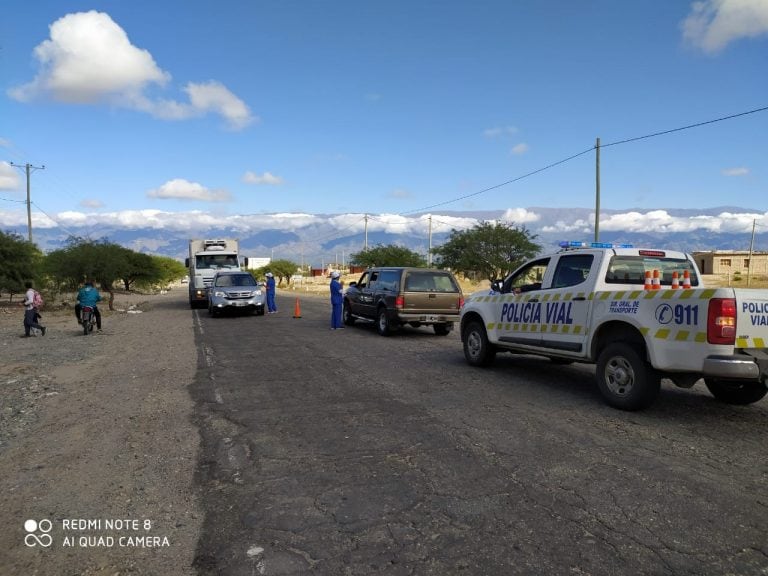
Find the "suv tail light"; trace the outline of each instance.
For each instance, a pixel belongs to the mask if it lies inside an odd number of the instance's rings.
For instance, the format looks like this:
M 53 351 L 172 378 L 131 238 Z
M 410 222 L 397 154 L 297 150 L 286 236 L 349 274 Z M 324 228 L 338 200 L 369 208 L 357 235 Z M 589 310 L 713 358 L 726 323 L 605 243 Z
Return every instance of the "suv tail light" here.
M 395 298 L 395 308 L 399 310 L 401 310 L 405 308 L 405 301 L 404 296 L 400 295 Z
M 458 308 L 456 309 L 460 310 L 462 309 L 464 304 L 464 300 L 463 296 L 459 296 L 458 301 Z
M 736 304 L 735 299 L 729 298 L 715 298 L 710 300 L 708 309 L 707 330 L 707 341 L 711 344 L 720 344 L 731 345 L 735 343 L 736 325 Z

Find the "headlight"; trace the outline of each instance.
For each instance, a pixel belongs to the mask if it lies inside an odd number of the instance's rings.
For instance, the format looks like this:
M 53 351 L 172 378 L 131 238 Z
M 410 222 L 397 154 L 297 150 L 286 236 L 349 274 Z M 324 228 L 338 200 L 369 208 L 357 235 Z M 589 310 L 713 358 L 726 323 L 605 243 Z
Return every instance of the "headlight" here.
M 255 296 L 260 296 L 262 294 L 261 290 L 257 290 L 252 294 Z
M 223 291 L 222 291 L 216 290 L 218 291 L 214 291 L 213 294 L 216 297 L 226 297 L 226 293 Z

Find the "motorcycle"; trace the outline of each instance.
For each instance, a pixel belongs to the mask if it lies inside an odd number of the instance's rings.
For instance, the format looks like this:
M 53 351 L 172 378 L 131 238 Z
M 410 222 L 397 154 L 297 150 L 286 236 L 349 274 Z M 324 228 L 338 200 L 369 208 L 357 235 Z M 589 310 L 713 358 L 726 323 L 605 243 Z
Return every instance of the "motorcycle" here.
M 92 332 L 94 327 L 96 323 L 96 320 L 93 307 L 87 306 L 83 306 L 81 312 L 81 322 L 83 329 L 84 335 L 88 336 L 87 335 Z

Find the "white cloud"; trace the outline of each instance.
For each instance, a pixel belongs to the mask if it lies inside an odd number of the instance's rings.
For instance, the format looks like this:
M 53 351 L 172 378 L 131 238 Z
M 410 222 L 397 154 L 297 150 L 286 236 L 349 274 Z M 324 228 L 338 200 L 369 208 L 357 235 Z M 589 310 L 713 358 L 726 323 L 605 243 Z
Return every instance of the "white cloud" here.
M 721 233 L 745 232 L 751 229 L 753 219 L 764 219 L 766 215 L 744 213 L 736 214 L 725 212 L 716 216 L 702 215 L 687 217 L 674 217 L 664 210 L 656 210 L 645 213 L 631 212 L 600 217 L 600 231 L 614 231 L 658 233 L 689 232 L 699 230 Z
M 735 167 L 733 168 L 726 169 L 722 171 L 722 174 L 726 176 L 745 176 L 749 174 L 750 170 L 745 167 Z
M 400 188 L 391 191 L 386 197 L 398 200 L 403 200 L 411 198 L 412 194 L 407 190 Z
M 529 147 L 527 143 L 520 143 L 516 145 L 511 149 L 511 154 L 514 155 L 521 155 L 529 151 Z
M 502 216 L 503 221 L 512 222 L 518 225 L 528 223 L 539 221 L 541 217 L 536 213 L 523 208 L 516 208 L 512 209 L 507 209 Z
M 20 185 L 20 180 L 18 171 L 6 161 L 0 161 L 0 190 L 18 190 Z
M 708 53 L 714 53 L 720 51 L 730 43 L 739 39 L 757 37 L 768 33 L 768 3 L 764 0 L 700 0 L 692 3 L 690 13 L 681 25 L 684 39 L 692 45 Z
M 183 234 L 187 237 L 206 233 L 212 229 L 231 229 L 240 237 L 266 230 L 278 230 L 295 233 L 301 237 L 310 238 L 316 244 L 317 238 L 340 238 L 362 234 L 366 229 L 366 214 L 352 213 L 324 216 L 302 213 L 255 214 L 245 215 L 222 215 L 199 210 L 176 212 L 147 209 L 110 212 L 68 211 L 49 216 L 40 212 L 33 212 L 33 228 L 48 229 L 59 227 L 69 234 L 81 228 L 89 233 L 97 229 L 133 230 L 146 228 Z M 747 243 L 754 220 L 762 231 L 768 228 L 768 213 L 734 213 L 724 212 L 714 215 L 674 216 L 662 209 L 644 213 L 635 211 L 601 216 L 600 228 L 602 232 L 614 232 L 656 234 L 703 231 L 713 236 L 724 233 L 743 234 Z M 409 216 L 394 214 L 367 214 L 367 229 L 369 233 L 382 232 L 427 237 L 431 220 L 432 233 L 446 233 L 452 229 L 465 230 L 478 224 L 478 218 L 440 214 Z M 528 224 L 528 229 L 537 234 L 563 234 L 562 239 L 589 239 L 593 233 L 594 214 L 568 220 L 561 218 L 554 222 L 546 222 L 537 213 L 521 208 L 511 208 L 506 211 L 501 220 L 519 225 Z M 0 208 L 0 229 L 19 229 L 27 227 L 26 211 L 21 208 L 6 212 Z
M 6 148 L 10 148 L 11 146 L 11 141 L 7 139 L 3 138 L 0 138 L 0 147 Z
M 22 102 L 27 102 L 40 97 L 48 97 L 64 103 L 84 104 L 103 103 L 144 111 L 158 118 L 178 120 L 214 113 L 221 115 L 232 129 L 241 129 L 255 120 L 246 104 L 218 82 L 188 83 L 183 90 L 189 98 L 188 103 L 164 99 L 151 99 L 144 93 L 152 86 L 163 87 L 171 81 L 171 75 L 158 66 L 149 51 L 133 46 L 125 31 L 104 12 L 91 11 L 68 14 L 50 25 L 50 39 L 44 41 L 35 48 L 34 54 L 40 65 L 38 73 L 31 82 L 7 90 L 10 97 Z
M 502 126 L 498 127 L 494 127 L 486 129 L 483 132 L 484 137 L 491 139 L 512 135 L 517 133 L 518 129 L 513 126 Z
M 100 208 L 104 206 L 103 202 L 99 200 L 93 199 L 84 199 L 78 204 L 85 208 Z
M 227 191 L 221 190 L 213 190 L 206 188 L 200 184 L 195 182 L 190 182 L 184 179 L 174 179 L 167 182 L 158 188 L 149 190 L 146 195 L 151 198 L 214 202 L 225 202 L 231 200 L 231 196 Z
M 280 185 L 284 183 L 283 178 L 274 175 L 269 172 L 265 172 L 261 175 L 255 173 L 248 170 L 242 177 L 242 181 L 247 184 L 264 185 Z

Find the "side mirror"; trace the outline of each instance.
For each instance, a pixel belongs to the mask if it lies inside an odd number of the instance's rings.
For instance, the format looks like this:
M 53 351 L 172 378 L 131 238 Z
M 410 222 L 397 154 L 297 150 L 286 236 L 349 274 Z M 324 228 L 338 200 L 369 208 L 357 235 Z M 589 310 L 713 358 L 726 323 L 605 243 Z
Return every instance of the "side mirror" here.
M 503 280 L 499 280 L 497 279 L 491 281 L 491 288 L 494 292 L 498 292 L 501 293 L 502 291 L 503 284 Z
M 357 286 L 357 282 L 355 281 L 351 281 L 348 286 L 351 287 Z

